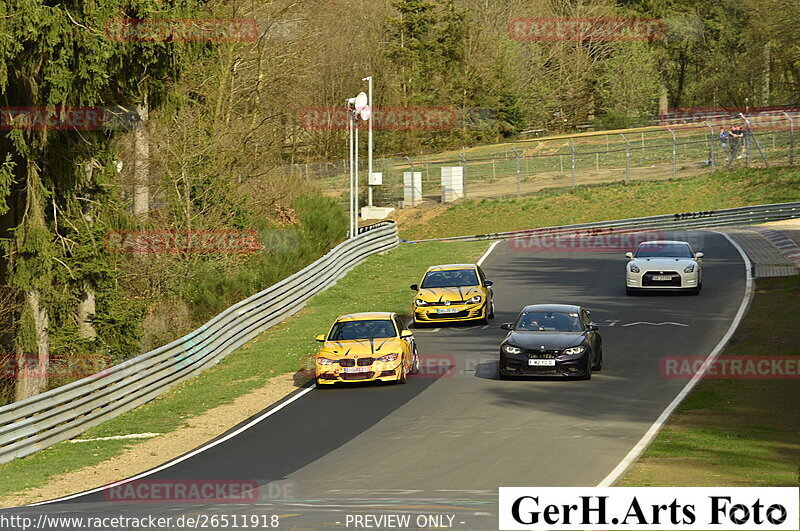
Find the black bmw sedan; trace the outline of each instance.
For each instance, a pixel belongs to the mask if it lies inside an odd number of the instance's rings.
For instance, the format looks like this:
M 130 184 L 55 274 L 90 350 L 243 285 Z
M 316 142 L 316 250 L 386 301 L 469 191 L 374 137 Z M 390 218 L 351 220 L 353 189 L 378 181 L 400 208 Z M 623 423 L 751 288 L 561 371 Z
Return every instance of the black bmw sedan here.
M 503 379 L 513 376 L 539 376 L 572 377 L 590 380 L 592 372 L 601 370 L 603 361 L 602 354 L 602 339 L 596 325 L 591 322 L 589 311 L 578 306 L 555 304 L 527 305 L 520 313 L 515 322 L 502 324 L 501 328 L 510 331 L 500 346 L 499 376 Z

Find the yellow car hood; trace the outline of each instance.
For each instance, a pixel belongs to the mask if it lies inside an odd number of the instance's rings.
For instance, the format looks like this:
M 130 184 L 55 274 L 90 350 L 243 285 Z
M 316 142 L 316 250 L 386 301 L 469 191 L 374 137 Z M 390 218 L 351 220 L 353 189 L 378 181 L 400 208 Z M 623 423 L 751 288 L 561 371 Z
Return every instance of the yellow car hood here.
M 485 294 L 479 286 L 472 286 L 468 287 L 427 288 L 421 288 L 416 297 L 429 303 L 449 301 L 465 301 L 477 295 L 485 296 Z
M 323 346 L 318 355 L 328 357 L 337 358 L 358 356 L 359 357 L 379 357 L 388 354 L 402 352 L 402 341 L 397 338 L 377 338 L 373 339 L 334 341 L 326 341 Z

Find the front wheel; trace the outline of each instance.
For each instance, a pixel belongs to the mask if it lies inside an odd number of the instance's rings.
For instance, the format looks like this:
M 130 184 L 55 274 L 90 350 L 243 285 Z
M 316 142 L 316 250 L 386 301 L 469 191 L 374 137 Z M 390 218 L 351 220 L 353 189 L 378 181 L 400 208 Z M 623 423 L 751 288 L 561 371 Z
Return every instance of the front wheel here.
M 592 368 L 591 361 L 592 360 L 588 359 L 586 365 L 586 370 L 584 376 L 580 379 L 585 380 L 591 380 L 592 374 Z
M 483 317 L 479 318 L 477 322 L 482 325 L 484 325 L 488 324 L 489 318 L 489 311 L 488 302 L 483 309 Z
M 598 354 L 598 359 L 596 363 L 592 368 L 592 371 L 601 371 L 603 366 L 603 357 L 602 350 L 600 350 Z
M 494 319 L 495 317 L 495 305 L 493 299 L 491 299 L 491 310 L 488 316 L 489 319 Z
M 410 373 L 415 375 L 420 373 L 420 361 L 418 353 L 416 347 L 415 347 L 413 351 L 412 358 L 412 365 Z
M 404 384 L 406 383 L 407 371 L 404 363 L 401 362 L 400 371 L 398 377 L 396 381 L 397 384 Z

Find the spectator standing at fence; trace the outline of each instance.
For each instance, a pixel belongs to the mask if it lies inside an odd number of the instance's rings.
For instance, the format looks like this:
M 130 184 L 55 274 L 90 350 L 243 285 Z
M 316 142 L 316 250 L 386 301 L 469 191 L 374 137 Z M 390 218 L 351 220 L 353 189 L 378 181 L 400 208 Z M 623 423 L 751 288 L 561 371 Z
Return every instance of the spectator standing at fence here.
M 718 138 L 721 144 L 723 152 L 725 155 L 726 159 L 729 158 L 731 149 L 730 145 L 731 139 L 731 135 L 724 127 L 720 127 Z
M 738 124 L 732 126 L 730 131 L 731 141 L 731 156 L 736 157 L 741 147 L 741 140 L 744 135 L 742 128 Z

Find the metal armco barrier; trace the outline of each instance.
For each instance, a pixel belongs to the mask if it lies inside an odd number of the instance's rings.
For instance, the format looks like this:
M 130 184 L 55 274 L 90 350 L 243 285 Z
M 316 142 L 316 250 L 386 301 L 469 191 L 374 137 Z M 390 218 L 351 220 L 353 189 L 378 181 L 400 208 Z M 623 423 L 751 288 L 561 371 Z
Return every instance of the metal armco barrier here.
M 577 236 L 589 236 L 613 233 L 635 232 L 648 229 L 699 229 L 730 225 L 745 225 L 796 218 L 800 218 L 800 202 L 793 202 L 750 206 L 718 210 L 682 213 L 560 226 L 476 235 L 449 237 L 407 241 L 406 243 L 419 243 L 433 241 L 473 241 L 510 239 L 529 236 L 547 236 L 554 235 Z
M 72 438 L 88 429 L 153 399 L 178 384 L 214 365 L 237 348 L 267 329 L 300 310 L 311 297 L 331 286 L 351 269 L 371 255 L 392 249 L 398 245 L 396 225 L 391 221 L 359 229 L 359 235 L 337 246 L 317 261 L 284 280 L 230 307 L 196 330 L 173 342 L 96 374 L 27 399 L 0 407 L 0 463 L 28 455 L 62 441 Z

